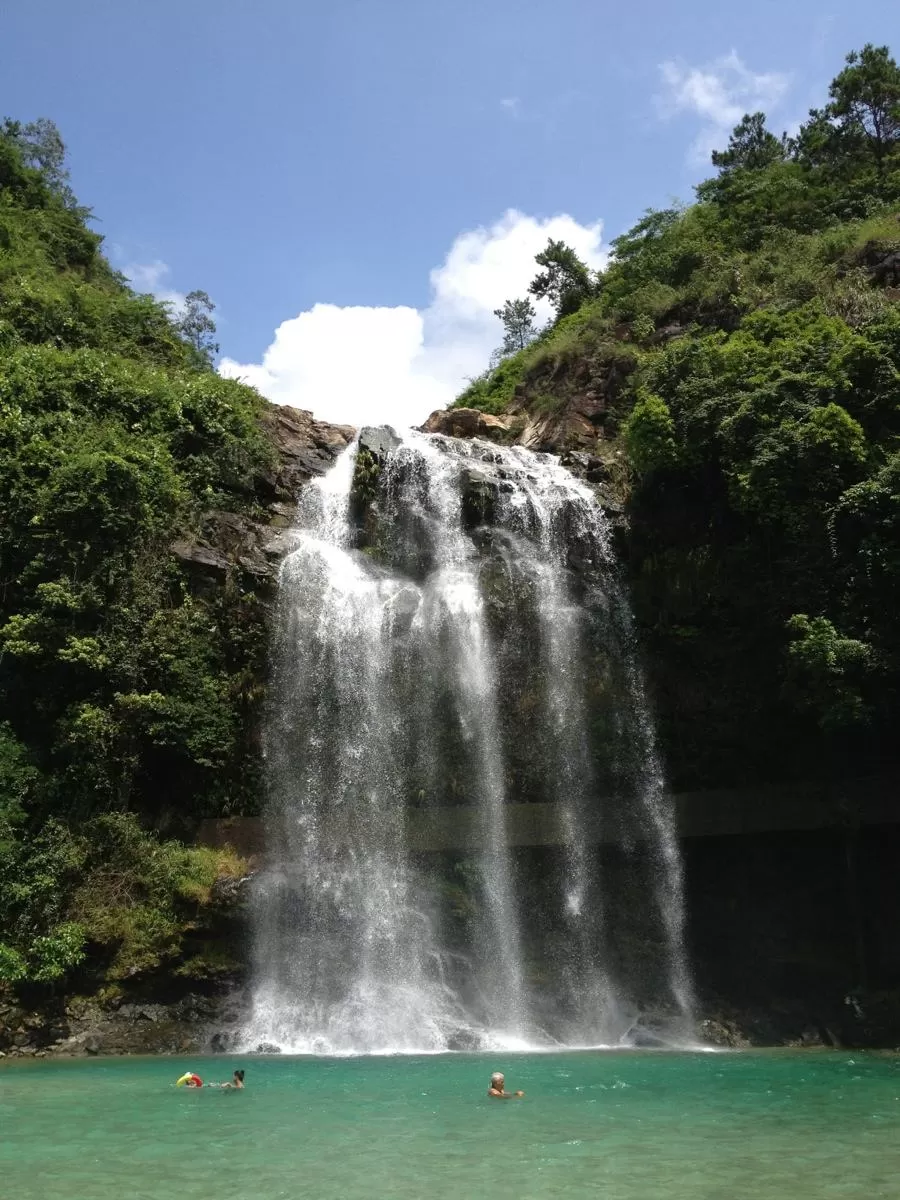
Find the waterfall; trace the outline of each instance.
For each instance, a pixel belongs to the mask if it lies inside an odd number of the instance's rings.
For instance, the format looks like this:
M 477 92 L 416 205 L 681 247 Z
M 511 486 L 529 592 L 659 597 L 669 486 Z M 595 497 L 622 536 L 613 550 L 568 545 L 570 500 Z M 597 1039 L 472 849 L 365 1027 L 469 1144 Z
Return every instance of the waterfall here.
M 308 485 L 301 496 L 291 550 L 282 564 L 267 745 L 267 852 L 254 889 L 254 1004 L 243 1042 L 309 1053 L 374 1053 L 630 1043 L 642 1036 L 678 1041 L 690 1031 L 690 980 L 684 951 L 680 858 L 636 653 L 630 610 L 615 569 L 607 520 L 594 494 L 550 456 L 485 443 L 385 430 L 365 431 L 328 474 Z M 531 837 L 523 825 L 534 813 L 551 814 L 551 836 Z

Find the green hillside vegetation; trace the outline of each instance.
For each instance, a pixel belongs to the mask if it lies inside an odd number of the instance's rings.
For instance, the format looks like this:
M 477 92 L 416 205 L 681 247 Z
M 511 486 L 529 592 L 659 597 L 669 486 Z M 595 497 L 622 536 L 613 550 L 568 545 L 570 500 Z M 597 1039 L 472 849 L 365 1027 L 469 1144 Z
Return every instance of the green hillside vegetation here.
M 602 390 L 607 404 L 597 434 L 626 451 L 629 473 L 627 559 L 674 783 L 690 787 L 814 774 L 863 774 L 897 762 L 900 629 L 893 615 L 900 581 L 900 72 L 888 49 L 870 46 L 848 57 L 821 110 L 813 110 L 795 138 L 773 136 L 762 113 L 748 114 L 713 161 L 718 173 L 698 187 L 694 205 L 647 212 L 634 228 L 614 241 L 608 267 L 594 276 L 560 243 L 549 243 L 530 291 L 553 300 L 558 318 L 531 342 L 473 382 L 456 403 L 502 414 L 515 398 L 532 411 L 561 412 L 579 391 Z
M 192 831 L 198 818 L 247 804 L 256 791 L 255 760 L 247 744 L 265 645 L 253 598 L 234 587 L 203 603 L 191 595 L 168 550 L 171 542 L 194 527 L 205 509 L 252 507 L 254 473 L 268 462 L 269 452 L 258 427 L 259 396 L 212 370 L 211 306 L 203 293 L 192 293 L 185 313 L 177 317 L 150 296 L 135 294 L 101 254 L 101 241 L 69 190 L 60 135 L 49 121 L 23 126 L 8 120 L 0 129 L 0 981 L 53 988 L 74 973 L 87 985 L 141 975 L 178 956 L 221 876 L 242 870 L 235 859 L 158 837 Z

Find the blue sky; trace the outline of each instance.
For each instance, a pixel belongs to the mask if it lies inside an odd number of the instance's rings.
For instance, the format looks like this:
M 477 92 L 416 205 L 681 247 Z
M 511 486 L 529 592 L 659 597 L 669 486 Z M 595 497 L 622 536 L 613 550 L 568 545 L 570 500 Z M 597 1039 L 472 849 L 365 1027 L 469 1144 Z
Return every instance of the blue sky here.
M 777 131 L 794 124 L 823 96 L 845 53 L 869 40 L 900 47 L 897 0 L 851 5 L 805 0 L 683 0 L 682 4 L 575 0 L 234 0 L 10 0 L 0 11 L 3 112 L 27 120 L 43 114 L 57 121 L 69 146 L 75 191 L 95 210 L 111 256 L 143 287 L 171 297 L 200 286 L 216 300 L 225 370 L 245 376 L 273 396 L 336 419 L 420 419 L 482 365 L 499 334 L 490 310 L 507 295 L 523 293 L 534 252 L 550 232 L 566 236 L 599 263 L 605 244 L 650 206 L 689 196 L 709 145 L 724 144 L 730 124 L 747 108 L 764 107 Z

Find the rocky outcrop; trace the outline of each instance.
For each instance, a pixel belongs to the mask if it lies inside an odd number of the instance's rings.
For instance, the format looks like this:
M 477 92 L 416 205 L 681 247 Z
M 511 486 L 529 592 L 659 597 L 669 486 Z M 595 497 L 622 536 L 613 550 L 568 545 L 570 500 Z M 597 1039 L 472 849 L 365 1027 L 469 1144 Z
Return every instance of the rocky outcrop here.
M 250 875 L 221 875 L 213 885 L 208 901 L 185 936 L 182 954 L 148 972 L 134 970 L 127 978 L 96 990 L 97 977 L 85 973 L 70 993 L 33 987 L 20 992 L 0 985 L 0 1057 L 29 1057 L 201 1052 L 225 1048 L 231 1030 L 244 1018 L 246 965 L 243 946 Z
M 516 421 L 485 413 L 469 407 L 434 411 L 421 428 L 423 432 L 432 433 L 461 438 L 470 438 L 474 437 L 503 442 L 515 441 L 523 426 L 521 421 Z
M 33 1011 L 14 1003 L 0 1004 L 0 1057 L 96 1056 L 105 1055 L 208 1052 L 227 1048 L 228 1036 L 222 1032 L 222 1026 L 229 1027 L 240 1018 L 240 1001 L 190 994 L 171 1004 L 112 1000 L 104 1002 L 96 998 L 72 998 L 67 1002 Z
M 900 251 L 886 251 L 876 258 L 870 269 L 874 281 L 884 286 L 896 287 L 900 282 Z
M 338 455 L 352 440 L 356 432 L 352 426 L 335 425 L 315 419 L 310 412 L 285 405 L 271 404 L 263 415 L 262 425 L 276 454 L 276 462 L 271 471 L 259 477 L 255 484 L 258 494 L 271 505 L 286 504 L 294 505 L 300 488 L 313 477 L 326 472 Z
M 185 570 L 195 590 L 201 593 L 215 591 L 227 578 L 237 575 L 251 587 L 264 586 L 273 579 L 278 562 L 289 547 L 287 532 L 292 523 L 300 490 L 312 477 L 324 473 L 355 436 L 353 427 L 333 425 L 315 419 L 311 413 L 288 406 L 272 404 L 264 412 L 261 423 L 273 450 L 272 466 L 254 480 L 254 496 L 260 516 L 217 510 L 208 511 L 192 536 L 179 538 L 171 545 L 171 552 Z
M 624 511 L 626 471 L 623 453 L 617 442 L 599 440 L 596 428 L 590 424 L 590 414 L 604 411 L 603 404 L 591 393 L 587 393 L 579 400 L 567 405 L 564 412 L 541 415 L 527 412 L 523 401 L 514 401 L 507 415 L 501 417 L 467 408 L 434 411 L 421 428 L 422 432 L 460 438 L 474 438 L 508 444 L 519 444 L 531 450 L 558 454 L 563 465 L 593 487 L 608 514 L 617 517 Z M 490 492 L 481 473 L 472 471 L 471 486 L 464 489 L 464 508 L 476 516 L 469 524 L 489 522 Z
M 522 424 L 521 432 L 517 440 L 526 448 L 537 451 L 561 452 L 569 450 L 595 451 L 603 435 L 603 426 L 607 411 L 607 402 L 602 392 L 588 388 L 556 410 L 547 412 L 529 407 L 527 396 L 522 395 L 515 397 L 509 409 L 511 418 L 518 417 Z
M 623 458 L 616 438 L 622 415 L 621 397 L 639 361 L 639 352 L 633 343 L 631 327 L 626 324 L 612 330 L 598 343 L 588 338 L 575 352 L 572 347 L 537 354 L 530 362 L 500 414 L 485 413 L 472 408 L 452 408 L 432 413 L 422 430 L 462 438 L 475 437 L 523 446 L 534 451 L 561 454 L 572 452 L 584 453 L 612 465 Z M 685 329 L 674 323 L 657 332 L 657 341 L 662 342 L 684 335 Z
M 719 1001 L 703 1005 L 697 1025 L 698 1036 L 706 1045 L 732 1049 L 742 1049 L 751 1047 L 782 1046 L 793 1048 L 832 1047 L 877 1049 L 896 1048 L 897 1032 L 900 1027 L 900 994 L 895 991 L 867 994 L 855 994 L 804 1003 L 775 996 L 769 1005 L 744 1005 Z
M 627 470 L 623 450 L 617 436 L 619 418 L 615 403 L 637 362 L 633 347 L 613 343 L 602 353 L 576 362 L 544 362 L 520 382 L 501 416 L 469 408 L 454 408 L 433 412 L 422 427 L 423 432 L 521 445 L 530 450 L 560 455 L 565 466 L 594 487 L 607 510 L 617 515 L 623 511 L 627 488 Z M 675 337 L 683 331 L 674 326 L 669 335 Z
M 874 284 L 891 290 L 900 286 L 900 214 L 894 214 L 898 227 L 897 235 L 891 238 L 871 240 L 850 256 L 850 262 L 854 265 L 861 265 L 867 270 Z
M 373 427 L 365 427 L 360 431 L 358 445 L 358 453 L 370 456 L 379 466 L 383 465 L 390 452 L 401 445 L 401 440 L 390 426 L 385 425 Z

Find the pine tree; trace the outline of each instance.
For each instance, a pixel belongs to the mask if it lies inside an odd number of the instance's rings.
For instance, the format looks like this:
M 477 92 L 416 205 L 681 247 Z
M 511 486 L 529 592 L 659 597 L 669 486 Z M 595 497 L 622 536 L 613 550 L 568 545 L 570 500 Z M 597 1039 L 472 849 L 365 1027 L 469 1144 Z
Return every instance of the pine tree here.
M 494 314 L 502 322 L 504 329 L 504 338 L 500 352 L 501 357 L 511 355 L 525 348 L 538 335 L 535 324 L 536 310 L 528 298 L 523 299 L 507 300 L 502 307 L 494 310 Z

